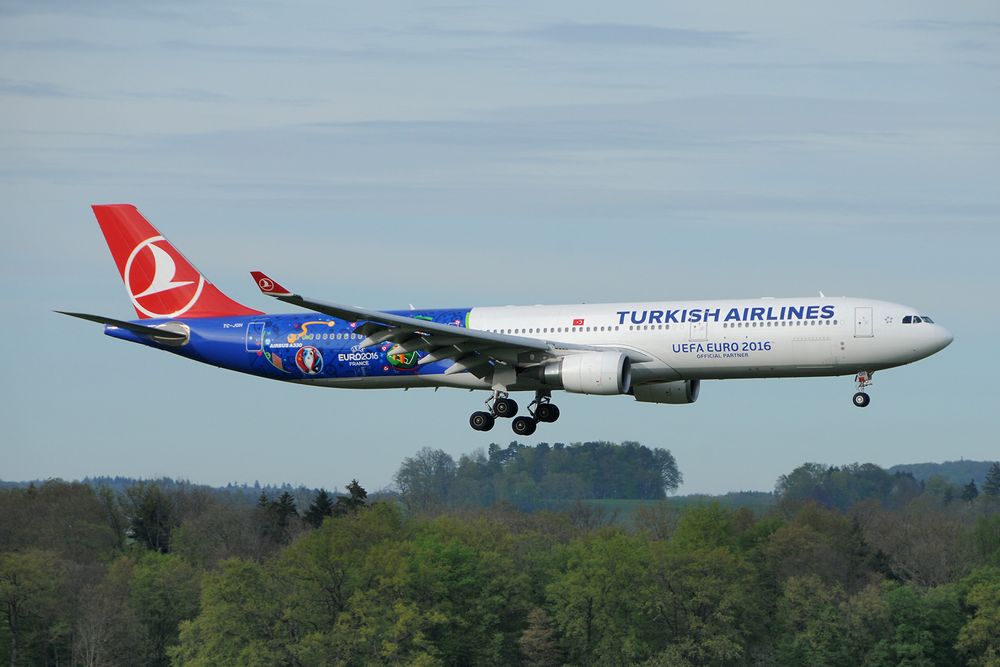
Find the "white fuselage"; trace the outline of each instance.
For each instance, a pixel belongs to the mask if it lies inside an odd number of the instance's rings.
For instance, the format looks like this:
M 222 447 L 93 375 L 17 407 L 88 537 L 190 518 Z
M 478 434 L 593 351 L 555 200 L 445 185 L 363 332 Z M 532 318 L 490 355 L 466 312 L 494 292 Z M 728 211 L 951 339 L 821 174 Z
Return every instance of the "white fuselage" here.
M 935 353 L 952 341 L 951 334 L 941 326 L 925 322 L 903 324 L 904 318 L 921 315 L 919 310 L 902 305 L 868 299 L 819 297 L 811 298 L 653 302 L 540 306 L 474 307 L 469 318 L 469 327 L 555 341 L 627 349 L 649 357 L 649 361 L 633 363 L 633 383 L 679 380 L 843 375 L 904 365 Z
M 953 336 L 940 325 L 923 321 L 919 309 L 884 301 L 844 297 L 807 297 L 721 300 L 484 307 L 472 307 L 467 323 L 468 328 L 554 342 L 622 350 L 632 357 L 632 385 L 685 380 L 853 375 L 903 365 L 926 357 L 948 346 Z M 470 373 L 428 374 L 403 377 L 331 379 L 307 381 L 327 386 L 361 388 L 444 386 L 480 389 L 490 388 L 490 381 Z M 513 391 L 539 389 L 537 382 L 519 379 L 508 388 Z

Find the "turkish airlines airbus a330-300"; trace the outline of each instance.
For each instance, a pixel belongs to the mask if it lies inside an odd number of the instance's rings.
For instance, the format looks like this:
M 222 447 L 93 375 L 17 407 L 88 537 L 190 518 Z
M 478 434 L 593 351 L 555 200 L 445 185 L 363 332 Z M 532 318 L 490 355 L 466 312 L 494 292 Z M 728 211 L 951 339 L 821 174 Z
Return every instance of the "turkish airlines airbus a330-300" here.
M 221 293 L 130 204 L 92 206 L 139 319 L 126 321 L 79 313 L 64 313 L 104 324 L 106 334 L 228 369 L 272 379 L 329 387 L 368 389 L 428 387 L 452 387 L 492 391 L 486 410 L 473 412 L 469 422 L 475 430 L 490 431 L 497 418 L 511 418 L 515 434 L 531 435 L 539 422 L 555 422 L 560 410 L 551 400 L 553 390 L 599 395 L 632 395 L 637 401 L 676 404 L 692 403 L 698 398 L 701 380 L 712 379 L 855 375 L 854 405 L 865 408 L 871 399 L 865 391 L 875 371 L 911 363 L 940 351 L 954 339 L 950 333 L 916 308 L 871 299 L 821 297 L 430 309 L 380 311 L 311 299 L 290 291 L 259 271 L 251 274 L 263 294 L 305 309 L 297 314 L 270 314 L 245 307 Z M 517 416 L 518 407 L 509 392 L 534 391 L 527 415 Z

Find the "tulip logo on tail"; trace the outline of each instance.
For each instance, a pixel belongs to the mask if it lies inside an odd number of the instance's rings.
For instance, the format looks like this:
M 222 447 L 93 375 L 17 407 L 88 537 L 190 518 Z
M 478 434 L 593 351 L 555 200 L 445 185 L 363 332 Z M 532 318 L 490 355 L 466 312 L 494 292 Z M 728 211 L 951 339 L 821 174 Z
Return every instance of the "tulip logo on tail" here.
M 316 347 L 310 346 L 306 346 L 299 349 L 296 354 L 295 359 L 296 366 L 303 374 L 310 375 L 315 375 L 320 373 L 323 368 L 323 359 L 321 353 Z
M 173 318 L 184 314 L 198 301 L 205 283 L 204 278 L 161 236 L 154 236 L 139 243 L 128 256 L 123 273 L 125 285 L 133 304 L 138 311 L 152 318 Z M 172 310 L 178 303 L 180 307 Z

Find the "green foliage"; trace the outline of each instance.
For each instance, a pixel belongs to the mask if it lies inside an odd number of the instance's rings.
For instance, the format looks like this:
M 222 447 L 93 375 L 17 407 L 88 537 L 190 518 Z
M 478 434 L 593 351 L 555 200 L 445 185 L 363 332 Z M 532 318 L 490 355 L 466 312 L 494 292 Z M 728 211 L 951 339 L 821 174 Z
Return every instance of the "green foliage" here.
M 339 516 L 354 513 L 367 506 L 367 491 L 354 479 L 347 487 L 348 495 L 341 495 L 337 497 L 336 503 L 332 510 L 335 515 Z
M 574 541 L 566 548 L 563 567 L 546 591 L 555 624 L 570 647 L 569 658 L 575 664 L 626 665 L 651 655 L 652 618 L 647 610 L 652 597 L 650 588 L 643 585 L 649 562 L 649 545 L 644 539 L 615 530 L 606 530 Z
M 912 474 L 901 472 L 891 473 L 873 464 L 853 464 L 840 467 L 811 463 L 807 463 L 795 469 L 792 473 L 780 477 L 775 489 L 780 503 L 787 511 L 792 512 L 803 504 L 812 502 L 843 511 L 864 500 L 876 500 L 884 507 L 900 508 L 920 494 L 922 488 Z
M 668 491 L 676 489 L 682 479 L 674 459 L 668 450 L 648 448 L 634 442 L 624 442 L 620 445 L 604 442 L 589 442 L 570 445 L 541 443 L 533 448 L 512 441 L 505 449 L 492 443 L 486 456 L 482 452 L 461 458 L 457 464 L 445 451 L 425 448 L 412 457 L 406 458 L 394 477 L 403 501 L 410 512 L 434 514 L 452 508 L 489 506 L 497 502 L 507 502 L 525 511 L 554 506 L 583 499 L 662 499 Z
M 888 472 L 892 474 L 897 473 L 911 473 L 917 480 L 925 481 L 934 476 L 939 476 L 954 485 L 964 485 L 970 478 L 982 483 L 993 462 L 987 461 L 976 461 L 963 459 L 958 461 L 948 461 L 941 463 L 924 463 L 896 465 L 889 468 Z
M 994 462 L 990 467 L 985 477 L 983 484 L 983 491 L 986 495 L 994 497 L 1000 496 L 1000 462 Z
M 964 601 L 966 606 L 972 610 L 972 614 L 960 630 L 957 644 L 957 648 L 973 667 L 1000 667 L 1000 569 L 991 568 L 978 571 L 971 579 L 973 580 Z
M 557 642 L 557 637 L 551 621 L 544 609 L 537 607 L 528 612 L 527 626 L 518 641 L 521 658 L 521 664 L 525 667 L 557 667 L 562 664 L 563 654 Z
M 317 493 L 314 499 L 303 516 L 304 521 L 314 528 L 318 528 L 326 517 L 333 515 L 334 504 L 332 496 L 324 489 L 320 489 Z
M 24 664 L 43 664 L 51 654 L 58 654 L 63 643 L 57 632 L 55 637 L 52 629 L 57 629 L 66 619 L 61 613 L 61 591 L 66 573 L 66 565 L 55 552 L 31 549 L 25 551 L 0 553 L 0 610 L 7 633 L 7 644 L 11 665 Z
M 1000 567 L 1000 512 L 989 516 L 982 516 L 977 519 L 973 532 L 972 539 L 978 558 L 981 563 Z
M 129 604 L 135 611 L 137 620 L 144 630 L 148 648 L 146 665 L 167 665 L 166 654 L 168 648 L 177 642 L 180 622 L 196 617 L 199 609 L 200 585 L 200 572 L 177 556 L 152 552 L 144 555 L 135 563 L 129 583 Z
M 969 502 L 945 501 L 949 483 L 928 482 L 916 495 L 909 479 L 869 466 L 804 466 L 783 479 L 780 508 L 744 507 L 710 499 L 596 499 L 560 501 L 561 511 L 538 508 L 552 488 L 593 490 L 594 477 L 555 463 L 581 462 L 620 479 L 599 488 L 618 488 L 629 475 L 625 448 L 559 446 L 499 448 L 461 459 L 450 474 L 447 455 L 427 449 L 414 458 L 413 495 L 402 503 L 373 501 L 355 480 L 338 498 L 296 495 L 290 488 L 260 494 L 258 505 L 192 488 L 145 484 L 119 494 L 58 482 L 0 492 L 0 651 L 18 664 L 149 665 L 647 665 L 998 665 L 1000 624 L 1000 506 L 986 492 Z M 526 514 L 506 500 L 515 499 L 537 510 Z M 302 505 L 313 526 L 296 517 Z
M 180 624 L 179 643 L 168 651 L 173 664 L 209 667 L 238 666 L 247 665 L 260 666 L 291 664 L 291 657 L 280 640 L 288 634 L 282 606 L 280 583 L 261 565 L 237 559 L 222 562 L 221 569 L 205 578 L 199 614 L 196 618 Z
M 131 538 L 148 549 L 165 553 L 169 551 L 171 532 L 179 523 L 173 499 L 156 484 L 140 482 L 126 490 L 123 495 L 128 523 L 128 533 Z
M 0 548 L 7 551 L 29 548 L 51 551 L 70 561 L 83 562 L 98 559 L 120 548 L 123 538 L 121 513 L 113 499 L 99 498 L 88 485 L 51 480 L 22 489 L 0 489 Z

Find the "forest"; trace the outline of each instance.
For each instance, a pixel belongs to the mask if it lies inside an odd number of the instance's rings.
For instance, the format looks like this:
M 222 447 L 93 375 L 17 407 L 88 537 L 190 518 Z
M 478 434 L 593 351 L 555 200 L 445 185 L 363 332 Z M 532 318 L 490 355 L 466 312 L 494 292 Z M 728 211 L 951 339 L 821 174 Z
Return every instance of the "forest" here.
M 0 489 L 0 650 L 12 665 L 607 665 L 967 665 L 1000 666 L 1000 463 L 965 483 L 867 464 L 801 466 L 778 478 L 770 503 L 744 507 L 703 497 L 682 503 L 670 495 L 682 479 L 670 452 L 629 442 L 527 447 L 514 443 L 454 459 L 442 450 L 424 449 L 401 462 L 392 493 L 370 494 L 354 479 L 340 492 L 273 487 L 227 490 L 153 481 L 110 484 L 52 481 Z M 627 515 L 609 509 L 626 500 L 635 504 Z

